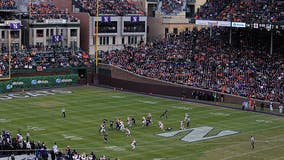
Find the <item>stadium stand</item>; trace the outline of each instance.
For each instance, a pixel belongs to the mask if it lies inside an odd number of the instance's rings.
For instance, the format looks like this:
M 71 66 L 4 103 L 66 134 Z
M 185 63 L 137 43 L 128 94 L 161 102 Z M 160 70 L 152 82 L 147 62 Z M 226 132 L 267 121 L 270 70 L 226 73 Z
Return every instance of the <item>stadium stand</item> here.
M 17 9 L 16 2 L 13 0 L 1 0 L 0 3 L 0 10 L 13 10 Z
M 182 11 L 185 6 L 185 5 L 184 1 L 180 0 L 161 0 L 158 5 L 158 10 L 160 10 L 160 12 L 166 15 L 174 15 Z
M 216 18 L 227 5 L 230 4 L 231 0 L 207 0 L 205 4 L 200 7 L 197 11 L 196 16 L 195 14 L 195 19 L 210 20 L 216 20 Z
M 72 23 L 72 21 L 74 22 L 78 21 L 76 17 L 70 16 L 70 14 L 66 11 L 61 10 L 54 5 L 49 3 L 45 3 L 47 2 L 43 3 L 37 4 L 32 4 L 32 5 L 28 10 L 30 18 L 30 19 L 35 20 L 38 22 L 42 22 L 46 19 L 69 19 Z
M 12 136 L 12 134 L 7 130 L 2 130 L 2 132 L 0 136 L 0 160 L 2 156 L 3 157 L 11 157 L 11 159 L 13 159 L 12 157 L 16 158 L 16 155 L 25 155 L 24 158 L 29 157 L 33 157 L 29 159 L 40 159 L 44 160 L 51 159 L 53 160 L 58 159 L 73 160 L 77 159 L 94 160 L 96 159 L 96 155 L 92 151 L 89 155 L 83 152 L 81 154 L 75 149 L 72 150 L 69 145 L 65 148 L 67 149 L 61 149 L 57 147 L 56 142 L 55 145 L 51 147 L 53 148 L 47 146 L 44 142 L 36 141 L 32 140 L 27 137 L 23 137 L 23 135 L 19 132 L 16 136 Z
M 232 3 L 225 8 L 219 15 L 217 18 L 218 19 L 226 21 L 242 22 L 251 23 L 272 23 L 279 22 L 281 19 L 281 14 L 282 14 L 277 2 L 265 1 L 239 1 Z
M 22 52 L 18 52 L 12 55 L 11 61 L 11 65 L 12 69 L 35 69 L 39 66 L 40 66 L 44 69 L 51 68 L 58 68 L 71 67 L 90 66 L 92 63 L 88 54 L 80 50 L 76 51 L 69 49 L 63 49 L 65 48 L 55 50 L 52 48 L 47 48 L 47 50 L 43 51 L 35 49 L 33 49 L 29 51 Z
M 9 74 L 8 72 L 8 68 L 7 65 L 8 67 L 8 63 L 7 56 L 5 55 L 1 55 L 0 60 L 0 77 L 5 77 Z
M 185 32 L 179 35 L 173 35 L 166 39 L 146 45 L 145 49 L 128 47 L 123 50 L 115 50 L 103 55 L 102 60 L 103 62 L 117 66 L 140 75 L 171 82 L 201 88 L 237 95 L 248 97 L 250 96 L 258 99 L 276 101 L 280 101 L 283 95 L 283 80 L 284 76 L 283 55 L 278 53 L 279 56 L 271 56 L 266 48 L 255 48 L 248 45 L 244 42 L 241 47 L 230 46 L 226 40 L 226 29 L 214 28 L 212 37 L 209 36 L 210 29 L 201 29 L 199 32 L 196 28 L 191 32 Z M 246 41 L 245 38 L 240 41 Z
M 242 1 L 236 0 L 208 0 L 205 4 L 200 7 L 195 16 L 195 19 L 212 20 L 232 21 L 236 22 L 257 23 L 262 23 L 266 24 L 269 23 L 284 22 L 284 10 L 283 3 L 279 1 L 268 0 L 240 0 Z
M 112 15 L 123 16 L 129 14 L 134 14 L 145 15 L 145 12 L 132 2 L 131 1 L 123 0 L 105 0 L 103 1 L 99 1 L 99 14 L 108 14 Z M 94 0 L 88 0 L 82 1 L 84 0 L 77 0 L 75 4 L 80 8 L 82 12 L 89 12 L 91 16 L 96 16 L 96 1 Z

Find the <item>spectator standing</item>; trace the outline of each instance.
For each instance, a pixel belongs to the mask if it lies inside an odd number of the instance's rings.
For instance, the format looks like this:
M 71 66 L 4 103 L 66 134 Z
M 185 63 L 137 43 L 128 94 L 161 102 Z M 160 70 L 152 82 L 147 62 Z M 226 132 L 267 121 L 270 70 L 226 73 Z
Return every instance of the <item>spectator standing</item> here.
M 270 112 L 273 112 L 273 104 L 274 103 L 270 102 L 269 107 Z
M 280 104 L 279 107 L 279 113 L 281 113 L 282 115 L 283 111 L 283 104 Z

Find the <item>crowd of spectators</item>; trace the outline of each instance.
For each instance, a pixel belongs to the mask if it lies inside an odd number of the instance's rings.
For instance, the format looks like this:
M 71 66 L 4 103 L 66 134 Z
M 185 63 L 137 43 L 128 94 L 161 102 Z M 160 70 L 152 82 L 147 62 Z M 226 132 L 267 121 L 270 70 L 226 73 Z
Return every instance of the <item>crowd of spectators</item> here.
M 11 159 L 15 159 L 16 155 L 26 155 L 29 157 L 35 157 L 31 159 L 39 159 L 46 160 L 50 159 L 53 160 L 60 160 L 58 159 L 65 160 L 106 160 L 110 158 L 103 155 L 100 157 L 96 157 L 96 156 L 93 151 L 89 154 L 84 153 L 86 152 L 79 153 L 76 149 L 71 149 L 70 145 L 63 149 L 58 147 L 56 143 L 56 141 L 52 146 L 48 147 L 44 142 L 37 141 L 39 142 L 37 142 L 31 139 L 30 133 L 27 132 L 26 136 L 25 137 L 21 134 L 20 130 L 14 137 L 8 130 L 2 130 L 2 132 L 0 135 L 0 157 L 11 157 Z
M 182 0 L 160 0 L 161 5 L 158 6 L 162 7 L 160 9 L 163 14 L 168 15 L 169 15 L 181 12 L 184 4 L 184 1 Z
M 241 47 L 235 47 L 229 44 L 227 38 L 223 37 L 228 34 L 227 28 L 214 28 L 210 38 L 210 29 L 203 29 L 199 30 L 195 29 L 190 32 L 185 32 L 179 35 L 170 36 L 166 39 L 150 43 L 142 48 L 137 48 L 127 47 L 123 50 L 116 50 L 110 51 L 101 58 L 103 62 L 117 66 L 140 75 L 175 83 L 187 85 L 200 88 L 207 89 L 230 94 L 248 97 L 250 96 L 259 99 L 275 101 L 280 101 L 284 95 L 284 88 L 283 81 L 284 75 L 283 54 L 279 53 L 275 55 L 270 55 L 268 50 L 264 48 L 255 48 L 250 46 L 243 42 Z
M 98 2 L 99 10 L 99 14 L 105 14 L 116 15 L 121 16 L 131 14 L 145 15 L 145 14 L 144 10 L 139 7 L 134 3 L 132 1 L 124 0 L 101 0 Z M 82 10 L 88 12 L 93 16 L 96 16 L 96 0 L 77 0 L 77 3 Z
M 19 69 L 22 70 L 24 69 L 29 70 L 39 70 L 37 69 L 43 70 L 53 68 L 57 68 L 80 67 L 89 67 L 93 65 L 93 61 L 87 53 L 83 51 L 79 50 L 75 50 L 67 48 L 56 48 L 52 47 L 38 48 L 30 47 L 25 49 L 16 51 L 11 53 L 11 71 Z M 5 49 L 2 52 L 0 58 L 0 77 L 4 77 L 8 75 L 8 54 Z
M 197 11 L 195 17 L 195 19 L 210 20 L 216 20 L 217 17 L 226 6 L 233 0 L 207 0 L 205 4 L 201 6 L 200 7 Z
M 237 22 L 256 23 L 267 23 L 284 22 L 284 3 L 276 1 L 270 0 L 207 0 L 205 4 L 200 7 L 195 16 L 195 19 L 212 20 L 233 21 Z
M 8 62 L 5 55 L 4 58 L 1 54 L 0 63 L 0 77 L 7 77 L 9 73 L 7 72 L 9 72 L 8 67 L 8 63 L 6 62 Z
M 62 19 L 69 20 L 73 22 L 79 21 L 74 17 L 69 14 L 68 11 L 62 10 L 61 10 L 58 8 L 53 4 L 52 4 L 45 2 L 37 4 L 35 3 L 30 6 L 28 10 L 30 18 L 30 19 L 35 20 L 38 22 L 44 22 L 45 19 Z
M 17 9 L 16 3 L 15 0 L 1 0 L 0 3 L 0 10 L 10 10 Z
M 265 23 L 263 24 L 270 23 L 279 22 L 281 17 L 281 12 L 280 8 L 277 6 L 278 4 L 277 2 L 273 2 L 265 0 L 266 1 L 262 0 L 255 1 L 251 0 L 252 1 L 239 1 L 232 3 L 225 8 L 219 15 L 217 18 L 220 20 L 229 21 L 239 22 L 254 23 L 254 22 L 259 23 Z M 282 16 L 284 16 L 284 12 L 283 14 Z

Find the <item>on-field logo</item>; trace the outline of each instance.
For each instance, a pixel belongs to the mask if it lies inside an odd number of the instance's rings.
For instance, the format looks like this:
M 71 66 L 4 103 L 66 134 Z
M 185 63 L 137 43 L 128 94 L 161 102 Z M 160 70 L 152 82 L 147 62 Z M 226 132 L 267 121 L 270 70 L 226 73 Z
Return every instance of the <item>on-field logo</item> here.
M 157 134 L 158 136 L 167 137 L 172 137 L 180 133 L 185 132 L 190 132 L 182 138 L 181 139 L 182 141 L 191 142 L 195 142 L 205 140 L 222 137 L 224 136 L 233 135 L 238 133 L 240 132 L 229 130 L 223 130 L 216 135 L 212 136 L 205 137 L 213 130 L 213 127 L 205 126 L 201 126 L 203 127 L 200 127 L 188 129 L 181 130 L 169 132 Z

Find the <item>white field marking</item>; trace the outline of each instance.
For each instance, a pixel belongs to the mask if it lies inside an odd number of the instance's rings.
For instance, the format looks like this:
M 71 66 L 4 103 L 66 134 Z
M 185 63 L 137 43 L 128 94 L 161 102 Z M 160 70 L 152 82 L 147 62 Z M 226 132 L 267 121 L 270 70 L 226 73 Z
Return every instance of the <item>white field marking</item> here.
M 40 131 L 46 130 L 45 129 L 45 128 L 33 126 L 29 126 L 28 124 L 27 129 L 27 130 Z
M 217 112 L 210 112 L 209 114 L 216 116 L 230 116 L 232 114 L 227 113 Z
M 152 160 L 164 160 L 166 158 L 155 158 Z
M 260 119 L 256 120 L 256 122 L 261 123 L 272 123 L 272 121 L 271 120 L 267 120 Z
M 103 147 L 106 149 L 116 151 L 125 151 L 126 149 L 121 147 L 115 146 L 106 146 L 108 147 Z
M 194 108 L 188 107 L 183 107 L 175 106 L 171 106 L 171 108 L 183 110 L 190 110 Z
M 121 96 L 115 95 L 116 96 L 111 96 L 112 98 L 116 98 L 120 99 L 121 98 L 125 98 L 125 96 Z
M 11 120 L 4 119 L 0 119 L 0 123 L 4 123 L 11 122 Z
M 83 139 L 83 138 L 75 136 L 68 135 L 62 134 L 62 136 L 66 139 L 75 140 L 79 140 Z
M 147 104 L 156 104 L 158 102 L 153 101 L 149 101 L 139 100 L 137 101 L 140 102 Z
M 225 136 L 231 135 L 239 133 L 239 132 L 228 130 L 223 130 L 217 134 L 213 136 L 206 137 L 207 134 L 212 130 L 213 130 L 213 127 L 204 126 L 200 126 L 202 127 L 198 127 L 189 129 L 175 131 L 163 133 L 161 134 L 156 134 L 159 136 L 166 137 L 166 138 L 174 136 L 182 132 L 185 132 L 192 131 L 186 134 L 181 140 L 183 141 L 190 142 L 195 142 L 203 140 L 205 140 L 222 137 Z

